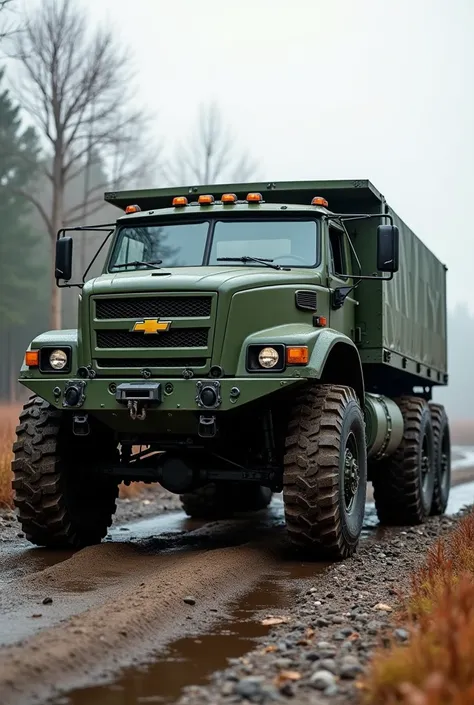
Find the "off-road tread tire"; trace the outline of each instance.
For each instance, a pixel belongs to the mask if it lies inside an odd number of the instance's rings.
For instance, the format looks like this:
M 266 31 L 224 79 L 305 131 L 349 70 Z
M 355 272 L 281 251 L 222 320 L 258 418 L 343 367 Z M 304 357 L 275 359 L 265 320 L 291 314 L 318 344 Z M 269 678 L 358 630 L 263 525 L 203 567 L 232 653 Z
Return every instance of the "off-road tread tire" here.
M 428 407 L 428 403 L 423 398 L 407 396 L 394 399 L 401 410 L 404 422 L 404 429 L 402 441 L 393 455 L 377 463 L 372 477 L 375 504 L 379 522 L 384 525 L 401 526 L 410 526 L 422 524 L 427 516 L 422 505 L 420 476 L 418 463 L 422 417 L 423 413 Z M 434 472 L 434 454 L 432 454 L 433 464 L 432 472 Z
M 285 515 L 288 537 L 294 546 L 310 553 L 312 557 L 342 560 L 352 555 L 357 550 L 358 540 L 348 541 L 344 534 L 340 512 L 339 472 L 340 440 L 345 408 L 349 401 L 356 401 L 360 411 L 361 424 L 364 429 L 364 419 L 356 393 L 351 387 L 331 385 L 318 385 L 302 391 L 296 399 L 291 411 L 285 445 L 283 488 Z M 367 460 L 364 454 L 365 472 L 366 477 Z M 365 455 L 365 437 L 363 446 Z
M 437 470 L 441 461 L 440 457 L 441 451 L 441 434 L 445 423 L 449 434 L 449 421 L 444 406 L 430 401 L 430 406 L 432 422 L 435 451 L 435 465 Z M 436 472 L 432 504 L 430 514 L 433 516 L 439 516 L 444 514 L 447 506 L 449 495 L 449 491 L 447 497 L 443 498 L 441 494 L 441 489 L 439 483 L 438 474 Z
M 242 483 L 237 486 L 233 483 L 221 482 L 223 483 L 210 483 L 192 492 L 181 494 L 180 498 L 183 509 L 188 516 L 198 519 L 223 519 L 232 517 L 236 512 L 249 512 L 262 510 L 270 504 L 273 494 L 270 489 L 253 483 Z
M 60 435 L 63 431 L 62 413 L 40 397 L 32 397 L 25 405 L 20 415 L 20 422 L 16 429 L 17 439 L 13 446 L 14 458 L 12 462 L 14 501 L 20 523 L 27 539 L 34 544 L 52 548 L 80 548 L 98 543 L 105 537 L 115 511 L 118 492 L 117 483 L 95 473 L 91 475 L 83 466 L 84 478 L 71 480 L 77 486 L 82 481 L 82 488 L 79 492 L 79 497 L 67 487 L 68 480 L 67 473 L 78 469 L 68 467 L 68 459 L 59 455 Z M 93 448 L 88 447 L 89 452 L 85 458 L 85 465 L 89 467 L 94 464 L 93 455 L 101 455 L 98 442 Z M 75 454 L 73 435 L 68 444 L 71 449 L 71 457 Z

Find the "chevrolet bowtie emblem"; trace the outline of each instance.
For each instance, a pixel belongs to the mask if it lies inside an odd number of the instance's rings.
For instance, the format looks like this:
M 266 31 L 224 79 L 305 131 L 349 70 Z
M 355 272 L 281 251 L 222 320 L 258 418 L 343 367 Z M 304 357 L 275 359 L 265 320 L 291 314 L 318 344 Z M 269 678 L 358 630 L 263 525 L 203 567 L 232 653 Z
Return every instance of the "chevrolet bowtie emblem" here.
M 171 321 L 161 321 L 157 319 L 148 318 L 141 321 L 137 321 L 132 328 L 132 332 L 141 332 L 147 334 L 155 334 L 168 331 L 171 325 Z

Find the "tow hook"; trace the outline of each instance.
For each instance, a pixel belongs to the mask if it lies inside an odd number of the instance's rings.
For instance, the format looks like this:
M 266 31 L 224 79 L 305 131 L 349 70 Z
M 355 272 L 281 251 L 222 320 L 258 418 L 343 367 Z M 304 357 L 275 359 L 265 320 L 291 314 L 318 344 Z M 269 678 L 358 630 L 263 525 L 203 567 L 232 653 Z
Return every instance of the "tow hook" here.
M 147 410 L 149 406 L 158 406 L 161 402 L 161 384 L 157 382 L 138 382 L 136 383 L 123 383 L 117 386 L 115 394 L 116 401 L 122 404 L 126 404 L 131 419 L 134 420 L 144 421 L 147 416 Z
M 90 432 L 90 428 L 88 418 L 88 414 L 79 415 L 75 414 L 73 417 L 73 423 L 72 428 L 74 436 L 87 436 Z
M 216 417 L 214 416 L 201 415 L 199 419 L 198 435 L 202 438 L 212 438 L 216 436 L 217 432 L 217 426 Z
M 147 415 L 146 408 L 143 404 L 139 408 L 139 404 L 137 400 L 129 400 L 127 405 L 131 419 L 134 420 L 144 421 Z

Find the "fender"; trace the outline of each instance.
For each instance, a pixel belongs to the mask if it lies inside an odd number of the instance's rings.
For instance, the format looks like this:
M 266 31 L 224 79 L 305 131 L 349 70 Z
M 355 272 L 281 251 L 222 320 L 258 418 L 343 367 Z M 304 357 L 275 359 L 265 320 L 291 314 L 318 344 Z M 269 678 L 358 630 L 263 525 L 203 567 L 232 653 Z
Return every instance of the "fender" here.
M 53 347 L 70 346 L 72 354 L 72 370 L 74 375 L 78 365 L 78 329 L 67 329 L 63 330 L 52 330 L 41 334 L 32 340 L 27 350 L 36 350 L 43 347 Z M 45 378 L 38 370 L 28 368 L 23 361 L 20 372 L 20 379 Z
M 263 330 L 248 336 L 245 340 L 240 353 L 237 371 L 237 376 L 254 376 L 246 371 L 245 363 L 247 346 L 251 344 L 265 344 L 308 345 L 310 357 L 308 365 L 304 367 L 288 368 L 285 376 L 316 379 L 324 383 L 337 384 L 351 386 L 356 392 L 363 407 L 364 401 L 364 381 L 362 367 L 358 350 L 353 341 L 347 336 L 334 329 L 327 328 L 319 329 L 303 324 L 287 324 Z

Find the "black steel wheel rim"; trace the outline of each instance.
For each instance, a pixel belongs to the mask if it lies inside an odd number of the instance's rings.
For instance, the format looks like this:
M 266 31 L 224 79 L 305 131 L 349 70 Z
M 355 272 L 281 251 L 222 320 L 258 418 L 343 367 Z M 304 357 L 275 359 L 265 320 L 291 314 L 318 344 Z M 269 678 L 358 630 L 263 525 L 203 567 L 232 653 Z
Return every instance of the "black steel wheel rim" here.
M 359 452 L 356 438 L 353 432 L 350 432 L 346 440 L 344 451 L 343 491 L 345 511 L 350 515 L 356 503 L 356 499 L 360 482 Z
M 441 455 L 440 460 L 440 484 L 443 492 L 447 492 L 450 479 L 450 447 L 449 436 L 446 429 L 443 434 L 441 446 L 440 451 Z
M 428 487 L 430 477 L 431 463 L 431 459 L 429 451 L 429 440 L 427 435 L 425 434 L 423 438 L 423 442 L 422 446 L 420 462 L 422 488 L 425 492 Z

